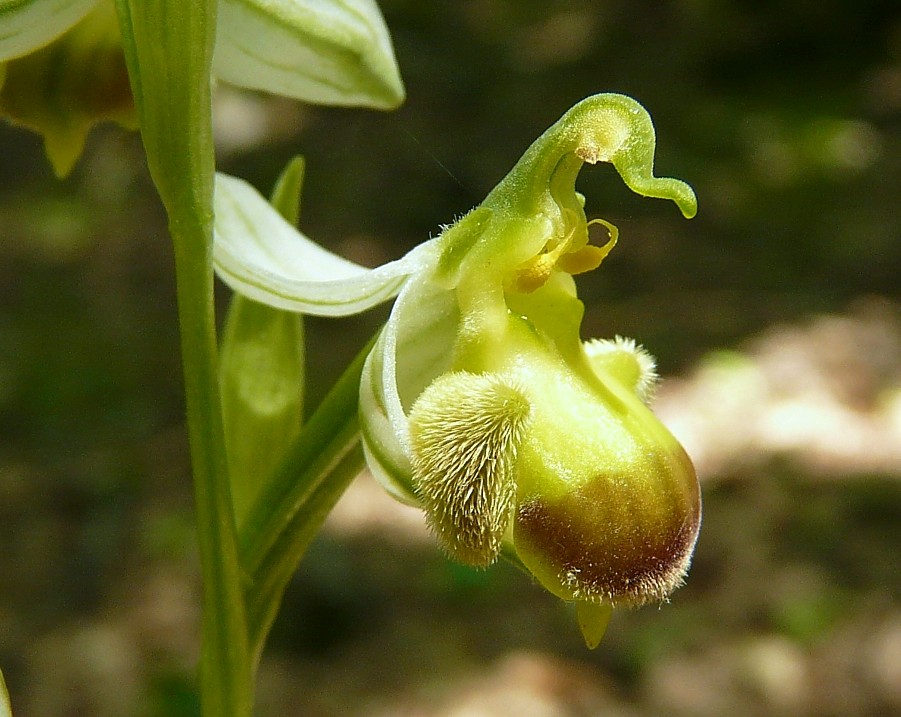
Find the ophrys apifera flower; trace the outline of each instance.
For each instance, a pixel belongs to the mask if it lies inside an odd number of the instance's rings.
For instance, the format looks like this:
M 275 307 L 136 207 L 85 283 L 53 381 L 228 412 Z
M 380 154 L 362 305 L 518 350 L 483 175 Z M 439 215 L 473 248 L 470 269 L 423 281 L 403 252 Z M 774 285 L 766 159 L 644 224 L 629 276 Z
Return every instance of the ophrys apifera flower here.
M 644 403 L 655 379 L 653 360 L 630 340 L 584 343 L 579 336 L 583 310 L 572 275 L 596 269 L 617 241 L 617 229 L 598 219 L 608 236 L 601 246 L 590 243 L 583 198 L 574 187 L 583 163 L 611 162 L 633 192 L 673 200 L 687 218 L 696 213 L 695 193 L 681 180 L 653 177 L 654 130 L 647 112 L 631 98 L 606 93 L 583 100 L 539 138 L 480 206 L 399 260 L 370 271 L 326 252 L 288 226 L 251 187 L 233 178 L 218 178 L 215 259 L 220 276 L 237 291 L 274 306 L 327 317 L 356 313 L 397 295 L 391 315 L 366 363 L 360 389 L 360 419 L 363 443 L 371 470 L 396 498 L 421 507 L 441 547 L 454 559 L 482 568 L 503 554 L 522 564 L 543 586 L 563 600 L 576 603 L 587 643 L 597 644 L 612 607 L 664 601 L 684 579 L 697 537 L 701 513 L 700 493 L 693 466 L 681 446 Z

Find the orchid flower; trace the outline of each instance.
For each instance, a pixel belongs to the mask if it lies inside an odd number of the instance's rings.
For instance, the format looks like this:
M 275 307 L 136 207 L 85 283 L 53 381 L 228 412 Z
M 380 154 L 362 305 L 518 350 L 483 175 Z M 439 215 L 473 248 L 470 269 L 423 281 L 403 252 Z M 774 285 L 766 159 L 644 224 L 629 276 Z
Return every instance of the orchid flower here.
M 375 0 L 221 0 L 218 7 L 216 44 L 212 70 L 219 79 L 234 85 L 322 104 L 390 109 L 402 103 L 404 92 L 388 32 Z M 0 0 L 0 113 L 45 136 L 46 151 L 58 176 L 68 174 L 81 152 L 88 132 L 95 121 L 112 120 L 132 129 L 136 124 L 114 4 L 109 0 Z
M 214 261 L 219 276 L 237 292 L 272 306 L 318 316 L 341 316 L 361 312 L 396 296 L 393 310 L 363 369 L 359 402 L 361 434 L 369 468 L 395 498 L 422 508 L 435 538 L 450 558 L 483 568 L 504 554 L 522 565 L 551 593 L 576 606 L 584 637 L 591 647 L 599 642 L 612 608 L 665 601 L 685 577 L 699 530 L 701 512 L 700 491 L 690 458 L 645 403 L 655 376 L 652 358 L 628 339 L 582 343 L 579 333 L 583 310 L 572 275 L 596 269 L 616 242 L 617 229 L 603 220 L 588 221 L 574 183 L 583 163 L 610 162 L 636 194 L 673 200 L 686 218 L 695 215 L 697 199 L 688 185 L 676 179 L 653 177 L 654 130 L 648 113 L 625 95 L 601 94 L 582 100 L 539 138 L 481 205 L 402 258 L 370 271 L 330 253 L 295 230 L 247 183 L 221 174 L 216 180 Z M 601 223 L 610 238 L 601 246 L 590 243 L 589 225 Z

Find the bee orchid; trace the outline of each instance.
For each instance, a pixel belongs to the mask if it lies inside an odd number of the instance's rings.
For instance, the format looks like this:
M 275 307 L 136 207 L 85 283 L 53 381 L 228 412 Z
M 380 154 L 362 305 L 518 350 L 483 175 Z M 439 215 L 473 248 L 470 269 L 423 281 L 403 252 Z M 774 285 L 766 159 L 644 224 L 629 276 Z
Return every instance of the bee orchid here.
M 503 554 L 518 562 L 556 597 L 575 603 L 585 640 L 592 647 L 600 641 L 612 608 L 665 601 L 686 575 L 699 529 L 702 505 L 695 470 L 682 447 L 645 404 L 656 376 L 652 358 L 631 340 L 581 341 L 583 307 L 572 275 L 597 269 L 617 241 L 617 229 L 603 220 L 588 221 L 575 182 L 583 163 L 610 162 L 633 192 L 674 201 L 686 218 L 696 214 L 696 196 L 684 181 L 653 176 L 654 130 L 648 113 L 625 95 L 601 94 L 581 101 L 540 137 L 481 205 L 400 259 L 369 271 L 326 251 L 292 228 L 246 183 L 224 175 L 217 178 L 214 259 L 219 276 L 237 292 L 279 308 L 323 316 L 351 315 L 397 296 L 389 318 L 366 362 L 360 387 L 360 426 L 369 468 L 395 498 L 422 508 L 439 545 L 452 559 L 485 568 Z M 589 227 L 597 222 L 605 229 L 606 239 L 600 246 L 590 242 Z

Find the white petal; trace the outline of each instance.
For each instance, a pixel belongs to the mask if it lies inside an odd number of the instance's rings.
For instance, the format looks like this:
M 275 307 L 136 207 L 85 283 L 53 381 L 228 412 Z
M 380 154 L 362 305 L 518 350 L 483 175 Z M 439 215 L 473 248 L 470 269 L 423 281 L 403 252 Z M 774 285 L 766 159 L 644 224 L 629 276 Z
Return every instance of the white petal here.
M 435 258 L 437 247 L 432 241 L 421 245 L 402 258 L 373 269 L 368 269 L 340 257 L 320 247 L 288 224 L 254 188 L 242 180 L 219 173 L 216 178 L 214 264 L 219 276 L 236 291 L 263 303 L 280 308 L 319 316 L 341 316 L 359 313 L 394 297 L 411 274 L 421 270 Z
M 369 466 L 374 475 L 392 495 L 408 503 L 418 504 L 412 490 L 411 448 L 407 414 L 416 398 L 436 377 L 450 370 L 459 317 L 454 292 L 434 283 L 429 273 L 423 272 L 409 282 L 399 296 L 381 336 L 368 359 L 362 377 L 360 393 L 361 432 Z
M 0 0 L 0 63 L 27 54 L 48 44 L 78 22 L 97 4 L 98 0 L 32 0 L 23 2 L 14 0 Z
M 403 102 L 404 92 L 387 28 L 374 0 L 223 0 L 219 5 L 218 27 L 213 69 L 217 76 L 229 83 L 322 104 L 392 108 Z

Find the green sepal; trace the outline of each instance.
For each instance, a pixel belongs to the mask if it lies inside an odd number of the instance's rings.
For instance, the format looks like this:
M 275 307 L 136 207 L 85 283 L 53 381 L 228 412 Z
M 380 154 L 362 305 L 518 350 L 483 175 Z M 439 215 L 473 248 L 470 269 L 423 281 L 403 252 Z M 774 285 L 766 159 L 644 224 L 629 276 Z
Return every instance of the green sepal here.
M 607 629 L 614 608 L 609 603 L 598 603 L 581 601 L 576 603 L 576 614 L 579 627 L 586 645 L 590 649 L 595 649 L 600 643 Z
M 262 304 L 234 293 L 226 322 L 221 348 L 220 381 L 225 437 L 236 522 L 240 525 L 261 489 L 281 462 L 300 431 L 302 419 L 304 390 L 304 343 L 302 315 Z M 289 163 L 276 184 L 270 203 L 290 222 L 295 223 L 299 216 L 299 199 L 305 165 L 300 157 Z

